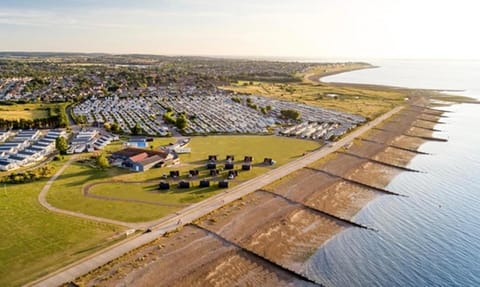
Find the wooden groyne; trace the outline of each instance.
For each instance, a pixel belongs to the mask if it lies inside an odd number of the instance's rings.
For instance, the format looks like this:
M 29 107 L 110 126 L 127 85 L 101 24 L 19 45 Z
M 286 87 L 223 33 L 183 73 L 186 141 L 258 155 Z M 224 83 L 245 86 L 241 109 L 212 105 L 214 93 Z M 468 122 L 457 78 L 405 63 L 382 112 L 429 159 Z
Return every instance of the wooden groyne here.
M 437 114 L 433 113 L 423 112 L 420 114 L 431 116 L 442 118 L 449 118 L 449 116 L 444 115 L 441 113 Z
M 423 126 L 412 125 L 412 127 L 425 130 L 433 132 L 441 132 L 441 130 L 436 129 L 432 128 L 422 127 Z
M 236 243 L 225 238 L 217 233 L 210 230 L 195 223 L 190 223 L 186 225 L 192 226 L 201 230 L 212 236 L 217 239 L 226 244 L 231 245 L 245 253 L 250 256 L 260 261 L 266 262 L 280 269 L 295 278 L 308 282 L 317 286 L 324 286 L 323 284 L 315 281 L 307 277 L 306 276 L 279 264 L 270 259 L 258 254 L 251 250 Z
M 354 157 L 361 159 L 367 160 L 371 162 L 386 166 L 404 171 L 421 173 L 421 171 L 413 169 L 407 167 L 399 166 L 397 165 L 384 162 L 370 158 L 355 154 L 347 152 L 342 151 L 338 151 L 338 153 L 339 153 Z
M 431 141 L 446 142 L 448 141 L 448 139 L 432 137 L 423 136 L 415 135 L 405 133 L 401 135 L 410 137 L 419 138 L 427 141 Z
M 383 193 L 391 195 L 399 196 L 404 197 L 409 197 L 406 195 L 402 194 L 377 187 L 350 179 L 331 173 L 327 171 L 315 168 L 309 167 L 305 167 L 308 169 L 319 172 L 323 173 L 332 177 L 338 178 L 350 183 L 369 189 L 377 191 Z
M 393 148 L 409 152 L 422 155 L 432 155 L 429 153 L 420 151 L 413 149 L 402 147 L 396 145 L 392 145 L 368 139 L 362 138 L 358 138 L 359 140 L 379 145 L 383 145 L 387 147 Z
M 374 228 L 356 222 L 330 213 L 316 208 L 305 204 L 301 202 L 296 201 L 289 198 L 280 194 L 270 191 L 262 189 L 259 190 L 259 192 L 263 192 L 274 195 L 274 196 L 279 197 L 292 204 L 298 205 L 314 213 L 319 214 L 328 218 L 342 222 L 356 227 L 378 232 L 378 230 Z
M 421 118 L 423 117 L 418 117 L 415 119 L 427 122 L 429 122 L 437 124 L 446 124 L 445 122 L 439 121 L 429 119 Z

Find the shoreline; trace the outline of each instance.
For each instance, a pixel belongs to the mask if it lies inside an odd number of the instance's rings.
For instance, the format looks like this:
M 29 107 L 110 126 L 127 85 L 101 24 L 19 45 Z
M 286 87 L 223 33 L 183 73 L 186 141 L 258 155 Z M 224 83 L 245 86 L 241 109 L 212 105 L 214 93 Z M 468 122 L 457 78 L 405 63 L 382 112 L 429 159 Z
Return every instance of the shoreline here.
M 352 157 L 340 152 L 328 160 L 323 159 L 310 166 L 326 171 L 334 176 L 304 168 L 291 174 L 264 188 L 267 192 L 257 191 L 242 198 L 215 210 L 179 231 L 160 238 L 108 264 L 81 277 L 75 282 L 83 284 L 97 284 L 96 278 L 120 269 L 124 271 L 123 275 L 116 276 L 103 282 L 108 286 L 126 282 L 140 286 L 146 286 L 168 275 L 173 286 L 188 286 L 193 283 L 208 284 L 223 282 L 229 284 L 243 280 L 255 282 L 273 272 L 280 281 L 261 281 L 264 286 L 275 286 L 279 284 L 294 284 L 292 280 L 301 280 L 297 278 L 284 277 L 283 270 L 279 270 L 278 265 L 306 277 L 305 264 L 310 256 L 341 232 L 354 226 L 315 213 L 315 209 L 349 219 L 353 218 L 356 213 L 382 193 L 350 182 L 342 179 L 362 182 L 373 187 L 383 188 L 397 175 L 402 171 L 377 163 L 384 161 L 392 156 L 396 161 L 389 164 L 407 165 L 417 154 L 392 147 L 397 145 L 416 151 L 426 140 L 405 135 L 413 129 L 419 115 L 432 120 L 431 122 L 422 122 L 422 126 L 431 127 L 435 126 L 433 119 L 439 119 L 443 112 L 432 115 L 432 110 L 409 105 L 408 108 L 381 124 L 382 128 L 396 132 L 372 130 L 364 137 L 379 143 L 372 143 L 358 140 L 348 149 L 348 153 L 359 154 L 361 158 Z M 204 243 L 215 241 L 204 230 L 220 236 L 237 247 L 224 252 L 212 253 L 208 259 L 201 255 L 206 252 Z M 262 267 L 260 271 L 254 271 L 248 268 L 239 273 L 229 262 L 234 265 L 251 264 Z M 127 267 L 129 263 L 146 256 L 146 267 Z M 246 253 L 259 255 L 267 260 L 249 258 L 247 264 L 241 254 Z M 434 131 L 421 130 L 421 136 L 431 135 Z M 197 264 L 188 258 L 203 258 Z M 172 255 L 177 253 L 177 249 L 182 254 L 181 258 Z M 226 276 L 228 281 L 216 281 Z M 276 262 L 277 266 L 272 266 L 268 261 Z M 170 267 L 178 264 L 175 270 Z M 364 158 L 373 158 L 375 162 Z M 194 240 L 191 236 L 200 236 Z M 190 243 L 181 244 L 182 240 Z M 297 203 L 288 202 L 285 198 Z M 177 248 L 169 248 L 173 244 Z

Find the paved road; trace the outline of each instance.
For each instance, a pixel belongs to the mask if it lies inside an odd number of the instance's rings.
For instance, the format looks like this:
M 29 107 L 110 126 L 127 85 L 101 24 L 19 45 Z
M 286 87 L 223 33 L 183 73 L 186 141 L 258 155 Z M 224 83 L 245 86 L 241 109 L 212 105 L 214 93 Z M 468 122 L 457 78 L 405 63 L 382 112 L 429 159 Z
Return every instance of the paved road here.
M 166 232 L 173 230 L 179 226 L 193 221 L 202 216 L 220 207 L 225 204 L 240 198 L 259 189 L 271 183 L 322 158 L 349 143 L 369 130 L 394 114 L 400 111 L 404 107 L 398 107 L 354 131 L 342 139 L 332 145 L 323 147 L 302 157 L 253 179 L 245 182 L 196 204 L 190 206 L 168 217 L 153 221 L 138 224 L 149 228 L 153 231 L 129 239 L 107 248 L 96 253 L 29 284 L 28 286 L 57 286 L 70 281 L 98 267 L 103 265 L 116 258 L 132 250 L 152 241 L 161 236 Z M 102 222 L 108 222 L 121 225 L 125 224 L 106 219 L 101 219 Z M 56 176 L 60 175 L 63 168 L 46 184 L 52 184 Z M 89 217 L 94 220 L 100 219 L 82 214 L 83 218 Z M 48 191 L 47 185 L 42 192 Z M 56 211 L 64 213 L 69 211 Z M 77 216 L 73 212 L 71 215 Z M 45 204 L 49 205 L 45 200 Z

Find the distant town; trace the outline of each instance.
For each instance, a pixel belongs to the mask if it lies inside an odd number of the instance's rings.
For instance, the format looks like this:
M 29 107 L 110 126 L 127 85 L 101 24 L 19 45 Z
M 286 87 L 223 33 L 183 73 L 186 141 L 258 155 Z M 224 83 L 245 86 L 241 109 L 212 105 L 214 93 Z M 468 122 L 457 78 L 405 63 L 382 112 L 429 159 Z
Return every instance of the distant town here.
M 244 94 L 219 87 L 233 81 L 272 81 L 285 83 L 286 92 L 290 82 L 298 81 L 298 75 L 319 64 L 303 63 L 213 59 L 180 57 L 87 55 L 59 55 L 35 54 L 27 56 L 20 53 L 4 54 L 0 61 L 0 104 L 4 111 L 0 117 L 0 129 L 4 130 L 0 139 L 0 170 L 11 170 L 38 163 L 52 155 L 56 149 L 53 143 L 40 151 L 38 147 L 54 134 L 68 139 L 67 154 L 90 152 L 103 149 L 114 140 L 119 140 L 119 136 L 152 136 L 169 137 L 173 135 L 251 134 L 262 135 L 271 134 L 323 141 L 335 140 L 365 121 L 362 116 L 309 105 L 300 102 L 271 98 L 254 94 Z M 335 68 L 346 64 L 321 64 L 324 69 Z M 26 133 L 34 135 L 30 138 L 21 137 Z

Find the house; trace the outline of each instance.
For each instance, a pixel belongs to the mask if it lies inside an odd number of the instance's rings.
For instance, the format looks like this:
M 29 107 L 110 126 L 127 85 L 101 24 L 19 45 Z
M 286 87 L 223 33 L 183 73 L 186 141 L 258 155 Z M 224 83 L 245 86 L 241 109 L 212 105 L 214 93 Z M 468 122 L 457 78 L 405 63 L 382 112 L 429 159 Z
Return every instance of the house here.
M 234 164 L 232 163 L 226 163 L 224 167 L 226 171 L 227 170 L 231 170 L 234 169 Z
M 143 137 L 131 137 L 126 144 L 126 146 L 130 147 L 139 148 L 146 148 L 147 146 L 147 138 Z
M 135 171 L 140 172 L 145 171 L 157 166 L 163 165 L 164 163 L 173 159 L 173 155 L 160 151 L 155 151 L 130 147 L 116 152 L 112 154 L 111 159 L 113 161 L 119 161 L 121 162 L 120 166 Z
M 13 135 L 10 131 L 0 131 L 0 142 L 2 142 L 6 141 L 9 137 Z
M 13 169 L 18 168 L 18 164 L 14 162 L 7 160 L 0 160 L 0 170 L 7 171 Z
M 251 170 L 251 164 L 247 163 L 243 163 L 245 164 L 242 164 L 242 170 L 247 171 Z

